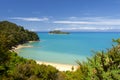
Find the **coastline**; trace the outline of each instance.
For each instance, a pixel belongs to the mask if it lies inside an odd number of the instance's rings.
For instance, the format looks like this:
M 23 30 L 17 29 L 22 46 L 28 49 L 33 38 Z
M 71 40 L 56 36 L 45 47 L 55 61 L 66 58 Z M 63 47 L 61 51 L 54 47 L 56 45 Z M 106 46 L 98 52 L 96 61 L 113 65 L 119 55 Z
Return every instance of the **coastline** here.
M 35 59 L 36 63 L 41 65 L 42 64 L 46 65 L 50 65 L 54 67 L 60 71 L 73 71 L 77 70 L 79 66 L 75 65 L 65 64 L 55 63 L 42 61 L 36 61 Z M 29 48 L 33 46 L 21 44 L 19 45 L 15 46 L 17 47 L 12 47 L 14 48 L 10 51 L 13 51 L 17 53 L 18 54 L 19 54 L 18 50 L 22 48 Z M 30 41 L 27 43 L 31 43 L 35 41 Z
M 79 67 L 80 66 L 66 64 L 62 64 L 49 62 L 40 61 L 36 61 L 36 63 L 41 65 L 42 64 L 46 65 L 50 65 L 54 67 L 60 71 L 76 71 Z
M 9 51 L 13 51 L 17 53 L 18 55 L 18 51 L 16 51 L 22 48 L 29 48 L 33 47 L 33 46 L 21 44 L 17 45 L 15 48 L 14 46 L 12 50 Z M 36 41 L 28 41 L 28 43 L 32 43 Z

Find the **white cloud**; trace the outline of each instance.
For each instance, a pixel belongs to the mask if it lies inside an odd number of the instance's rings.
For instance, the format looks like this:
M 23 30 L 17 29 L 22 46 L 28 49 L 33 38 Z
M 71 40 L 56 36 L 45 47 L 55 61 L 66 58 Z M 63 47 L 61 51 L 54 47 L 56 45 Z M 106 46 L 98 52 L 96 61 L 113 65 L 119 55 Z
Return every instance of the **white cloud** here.
M 34 29 L 30 29 L 30 31 L 37 31 Z
M 77 19 L 77 17 L 71 16 L 73 17 L 69 17 L 68 19 Z
M 97 21 L 105 19 L 105 17 L 77 17 L 71 16 L 73 17 L 68 17 L 68 20 L 74 20 L 72 21 L 77 20 L 88 20 L 86 21 L 90 20 L 93 21 Z M 106 18 L 108 18 L 107 16 Z
M 57 27 L 53 29 L 58 30 L 67 30 L 82 31 L 83 29 L 83 31 L 87 30 L 85 31 L 109 31 L 116 30 L 120 30 L 120 19 L 118 18 L 113 18 L 115 19 L 108 17 L 80 17 L 82 18 L 78 17 L 69 17 L 69 18 L 62 20 L 57 20 L 52 22 L 56 25 L 62 26 L 61 25 L 63 26 L 61 27 Z
M 70 28 L 56 28 L 53 30 L 103 30 L 101 31 L 105 30 L 103 31 L 108 30 L 112 30 L 114 28 L 110 27 L 98 27 L 100 28 L 94 27 L 74 27 Z
M 120 25 L 120 19 L 114 19 L 110 18 L 106 17 L 108 18 L 102 17 L 80 17 L 82 18 L 76 17 L 69 17 L 69 18 L 65 20 L 61 20 L 53 21 L 53 23 L 60 24 L 69 24 L 73 25 L 71 24 L 84 25 L 106 25 L 111 26 L 116 25 Z
M 52 23 L 63 24 L 78 24 L 91 25 L 120 25 L 120 19 L 116 20 L 112 20 L 104 21 L 55 21 Z
M 52 23 L 64 24 L 88 24 L 90 22 L 78 21 L 55 21 Z
M 49 20 L 49 19 L 45 17 L 43 18 L 31 17 L 25 18 L 27 17 L 14 17 L 9 19 L 12 19 L 25 21 L 45 21 Z

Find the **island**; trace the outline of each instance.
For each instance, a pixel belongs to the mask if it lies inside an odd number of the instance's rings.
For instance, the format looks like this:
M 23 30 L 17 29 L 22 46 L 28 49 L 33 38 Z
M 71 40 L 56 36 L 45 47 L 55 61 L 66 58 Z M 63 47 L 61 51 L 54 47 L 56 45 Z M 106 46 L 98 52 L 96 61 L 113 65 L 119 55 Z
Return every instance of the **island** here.
M 58 30 L 52 30 L 54 31 L 50 31 L 49 34 L 71 34 L 69 32 L 65 32 Z

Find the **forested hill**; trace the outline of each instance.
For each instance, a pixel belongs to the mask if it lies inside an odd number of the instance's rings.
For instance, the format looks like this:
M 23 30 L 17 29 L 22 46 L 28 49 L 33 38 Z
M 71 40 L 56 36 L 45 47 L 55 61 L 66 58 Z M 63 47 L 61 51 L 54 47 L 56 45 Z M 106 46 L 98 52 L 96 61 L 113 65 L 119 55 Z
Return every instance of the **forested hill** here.
M 57 78 L 58 70 L 51 66 L 41 65 L 36 64 L 36 62 L 32 60 L 28 60 L 17 55 L 14 51 L 10 51 L 10 48 L 11 50 L 12 46 L 16 46 L 18 44 L 22 44 L 28 41 L 35 41 L 39 40 L 39 39 L 36 33 L 26 30 L 22 27 L 10 22 L 6 21 L 2 21 L 1 23 L 0 21 L 0 80 L 55 80 Z
M 1 41 L 0 42 L 4 43 L 4 45 L 2 45 L 10 49 L 11 48 L 13 47 L 11 46 L 16 46 L 16 45 L 25 43 L 29 41 L 38 41 L 39 39 L 39 38 L 35 32 L 30 31 L 26 30 L 21 26 L 19 26 L 14 23 L 12 23 L 8 21 L 1 21 L 0 24 L 0 39 Z M 4 40 L 1 40 L 2 39 Z

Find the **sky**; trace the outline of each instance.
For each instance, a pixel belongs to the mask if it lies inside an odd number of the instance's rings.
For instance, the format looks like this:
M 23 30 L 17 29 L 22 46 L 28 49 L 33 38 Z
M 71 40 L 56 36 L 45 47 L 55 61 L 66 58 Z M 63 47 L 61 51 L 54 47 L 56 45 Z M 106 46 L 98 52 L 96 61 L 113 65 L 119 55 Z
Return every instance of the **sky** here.
M 26 29 L 33 31 L 49 31 L 53 30 L 72 31 L 104 31 L 102 32 L 115 31 L 120 32 L 120 0 L 0 0 L 0 21 L 2 21 L 6 20 L 17 24 L 22 26 Z

